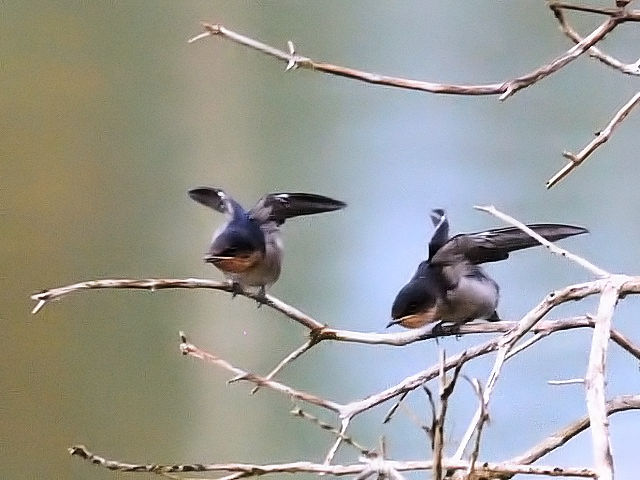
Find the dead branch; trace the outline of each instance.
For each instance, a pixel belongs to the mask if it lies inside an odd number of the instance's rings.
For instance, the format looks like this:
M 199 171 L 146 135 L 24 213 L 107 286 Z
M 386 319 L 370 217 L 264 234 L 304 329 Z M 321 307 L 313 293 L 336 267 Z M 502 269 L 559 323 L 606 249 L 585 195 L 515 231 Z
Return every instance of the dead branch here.
M 473 449 L 470 458 L 470 466 L 468 471 L 468 475 L 471 475 L 475 467 L 479 454 L 482 434 L 484 426 L 489 419 L 488 404 L 486 403 L 483 388 L 478 379 L 470 379 L 465 377 L 471 385 L 479 401 L 479 407 L 481 411 L 480 421 L 478 424 L 476 431 L 476 436 Z
M 552 187 L 568 175 L 575 169 L 582 164 L 584 160 L 590 156 L 596 149 L 609 140 L 615 128 L 622 123 L 633 108 L 640 103 L 640 90 L 620 109 L 616 113 L 606 127 L 599 132 L 596 137 L 583 148 L 579 153 L 575 154 L 571 152 L 564 152 L 562 155 L 570 161 L 552 177 L 547 181 L 546 185 L 547 189 Z
M 613 480 L 613 461 L 610 442 L 605 390 L 606 386 L 606 362 L 610 331 L 613 315 L 619 296 L 619 289 L 625 279 L 612 277 L 602 292 L 595 320 L 596 324 L 594 328 L 587 372 L 585 377 L 586 399 L 587 408 L 590 421 L 592 442 L 594 454 L 594 461 L 599 480 Z
M 146 279 L 103 279 L 86 281 L 51 289 L 44 290 L 31 296 L 32 299 L 38 302 L 32 311 L 32 315 L 38 313 L 48 302 L 78 291 L 97 289 L 106 289 L 110 288 L 121 289 L 140 289 L 152 291 L 178 288 L 189 289 L 211 289 L 241 295 L 266 305 L 282 313 L 286 316 L 311 330 L 321 329 L 323 325 L 299 310 L 269 294 L 264 297 L 256 292 L 247 291 L 237 292 L 229 282 L 222 282 L 197 278 L 177 279 L 148 278 Z
M 343 404 L 299 390 L 270 379 L 277 371 L 321 341 L 329 339 L 365 343 L 398 345 L 433 335 L 432 331 L 425 330 L 407 334 L 379 334 L 352 332 L 329 329 L 307 315 L 273 297 L 263 297 L 249 293 L 242 294 L 250 298 L 257 297 L 265 303 L 310 329 L 310 339 L 284 359 L 266 378 L 236 367 L 225 360 L 188 342 L 181 332 L 181 353 L 210 362 L 234 374 L 234 381 L 248 381 L 259 387 L 264 386 L 294 399 L 324 408 L 337 414 L 341 423 L 339 431 L 329 427 L 337 436 L 325 458 L 324 466 L 328 467 L 343 440 L 354 444 L 346 434 L 349 424 L 355 416 L 395 397 L 405 397 L 408 392 L 422 386 L 437 376 L 441 377 L 440 412 L 433 423 L 434 475 L 441 479 L 445 470 L 467 469 L 468 476 L 488 469 L 494 474 L 497 468 L 509 474 L 522 473 L 538 473 L 547 467 L 530 467 L 523 471 L 521 466 L 503 465 L 494 467 L 487 463 L 477 466 L 480 434 L 486 418 L 491 395 L 506 360 L 532 345 L 551 332 L 586 326 L 594 328 L 589 366 L 585 380 L 587 404 L 592 432 L 596 470 L 576 470 L 554 467 L 552 475 L 593 477 L 597 474 L 602 479 L 609 480 L 613 479 L 613 468 L 608 431 L 607 408 L 605 401 L 605 372 L 607 347 L 611 332 L 611 319 L 618 299 L 626 294 L 640 293 L 640 278 L 623 275 L 612 275 L 587 261 L 547 241 L 516 220 L 491 207 L 476 207 L 522 229 L 555 253 L 568 258 L 603 278 L 591 282 L 575 285 L 553 292 L 501 336 L 470 348 L 448 359 L 442 358 L 439 364 L 406 378 L 396 385 L 364 398 Z M 496 350 L 498 354 L 484 389 L 477 389 L 482 395 L 482 400 L 452 460 L 445 460 L 443 452 L 443 431 L 447 402 L 460 369 L 465 362 Z M 89 281 L 44 291 L 32 296 L 38 303 L 33 311 L 38 312 L 47 302 L 76 291 L 103 288 L 126 288 L 154 290 L 172 288 L 205 288 L 233 292 L 229 283 L 192 279 L 146 279 L 140 280 L 122 279 Z M 567 301 L 580 299 L 593 294 L 601 294 L 600 304 L 596 318 L 579 318 L 563 324 L 549 321 L 543 329 L 537 324 L 554 307 Z M 403 462 L 390 462 L 377 457 L 366 460 L 364 468 L 355 473 L 362 479 L 375 474 L 400 479 Z M 619 333 L 613 339 L 636 355 L 639 349 Z M 470 463 L 462 462 L 462 458 L 475 432 L 477 437 Z M 538 329 L 533 339 L 516 346 L 527 332 L 534 331 Z M 259 475 L 264 473 L 247 473 L 241 470 L 228 470 L 235 472 L 228 477 Z M 91 456 L 93 462 L 103 464 L 108 468 L 116 463 Z M 455 368 L 452 382 L 447 382 L 445 371 Z M 471 324 L 460 327 L 478 331 L 476 326 Z M 154 472 L 167 475 L 174 470 L 160 471 Z M 504 328 L 504 325 L 492 325 L 490 329 Z M 133 466 L 131 471 L 149 466 Z
M 556 72 L 591 48 L 621 23 L 628 21 L 636 21 L 635 12 L 627 12 L 619 8 L 615 15 L 611 15 L 608 19 L 576 45 L 549 63 L 541 66 L 533 71 L 508 81 L 497 83 L 477 85 L 461 85 L 437 83 L 383 75 L 313 60 L 307 57 L 297 55 L 292 42 L 288 41 L 289 51 L 284 51 L 233 31 L 219 24 L 203 23 L 204 33 L 189 39 L 190 44 L 208 36 L 222 37 L 283 61 L 287 64 L 286 71 L 301 68 L 348 78 L 372 84 L 439 94 L 470 95 L 500 95 L 499 99 L 503 101 L 518 91 L 531 85 Z M 560 5 L 558 8 L 567 8 Z
M 590 424 L 589 416 L 585 416 L 547 437 L 529 450 L 521 455 L 512 458 L 507 461 L 508 463 L 523 464 L 530 464 L 536 461 L 560 447 L 579 434 L 589 428 Z M 640 395 L 622 395 L 609 400 L 606 404 L 606 414 L 611 415 L 615 413 L 631 410 L 636 410 L 640 409 Z
M 321 420 L 298 407 L 297 408 L 292 409 L 290 413 L 295 416 L 305 419 L 315 424 L 321 429 L 329 432 L 342 439 L 346 444 L 350 445 L 359 451 L 361 455 L 370 456 L 376 453 L 372 450 L 361 445 L 352 438 L 343 434 L 332 425 Z
M 595 46 L 592 46 L 588 52 L 590 57 L 597 59 L 604 64 L 613 68 L 625 74 L 637 76 L 640 75 L 640 59 L 633 63 L 624 63 L 617 59 L 605 53 Z M 572 27 L 567 21 L 564 14 L 564 11 L 555 4 L 550 4 L 550 7 L 559 23 L 562 31 L 565 35 L 575 43 L 580 43 L 583 39 Z
M 424 328 L 393 333 L 362 332 L 329 328 L 306 314 L 271 295 L 267 295 L 267 305 L 299 323 L 312 331 L 313 345 L 322 341 L 336 341 L 376 345 L 403 346 L 419 341 L 435 338 L 431 325 Z M 190 278 L 182 279 L 157 278 L 137 279 L 124 279 L 113 279 L 92 280 L 46 290 L 32 295 L 32 299 L 38 302 L 32 313 L 38 313 L 47 303 L 75 292 L 96 289 L 140 289 L 152 291 L 177 288 L 192 289 L 209 289 L 233 293 L 231 288 L 227 283 L 203 279 Z M 498 333 L 504 333 L 513 329 L 517 322 L 502 321 L 500 322 L 473 322 L 451 327 L 444 325 L 436 336 Z M 597 281 L 571 285 L 550 293 L 547 298 L 555 297 L 562 300 L 552 306 L 569 301 L 578 300 L 601 292 L 602 284 Z M 559 331 L 577 328 L 592 327 L 594 322 L 587 317 L 574 317 L 556 321 L 541 322 L 532 329 L 534 333 Z M 640 349 L 618 332 L 613 331 L 611 338 L 640 359 Z M 640 277 L 628 277 L 628 281 L 622 288 L 621 295 L 640 293 Z M 254 300 L 258 296 L 248 292 L 239 294 Z
M 399 472 L 410 471 L 424 471 L 433 469 L 433 461 L 395 461 L 378 459 L 378 462 L 367 462 L 345 465 L 328 465 L 302 461 L 289 463 L 264 465 L 236 463 L 220 464 L 179 464 L 173 465 L 151 464 L 135 464 L 106 459 L 91 452 L 81 445 L 69 448 L 69 453 L 73 456 L 77 456 L 96 465 L 115 471 L 126 472 L 159 473 L 204 472 L 239 472 L 248 477 L 282 473 L 304 473 L 327 474 L 336 476 L 357 475 L 374 465 L 373 473 L 377 473 L 375 468 L 382 472 L 389 468 Z M 585 468 L 546 466 L 536 465 L 536 466 L 486 462 L 477 466 L 473 473 L 480 475 L 505 475 L 526 474 L 568 477 L 597 478 L 595 471 Z M 447 460 L 443 466 L 448 470 L 466 470 L 469 466 L 467 462 L 454 462 Z
M 449 399 L 456 385 L 462 367 L 467 359 L 463 358 L 455 367 L 452 377 L 448 379 L 446 374 L 445 365 L 446 356 L 444 351 L 440 351 L 439 371 L 440 387 L 439 394 L 440 406 L 439 411 L 435 418 L 433 432 L 433 474 L 435 480 L 442 480 L 443 476 L 444 446 L 444 428 L 448 407 Z
M 190 343 L 188 343 L 184 333 L 180 332 L 180 350 L 183 355 L 188 355 L 214 364 L 236 375 L 238 379 L 246 380 L 257 385 L 266 387 L 295 399 L 319 406 L 334 412 L 341 412 L 341 405 L 306 392 L 297 390 L 278 382 L 264 378 L 236 367 L 223 359 L 209 352 L 203 350 Z
M 583 258 L 571 253 L 570 252 L 547 240 L 529 228 L 521 222 L 499 211 L 493 205 L 488 206 L 474 206 L 475 209 L 488 213 L 521 230 L 536 240 L 554 254 L 564 257 L 588 270 L 598 277 L 606 277 L 610 275 L 608 272 L 594 265 Z

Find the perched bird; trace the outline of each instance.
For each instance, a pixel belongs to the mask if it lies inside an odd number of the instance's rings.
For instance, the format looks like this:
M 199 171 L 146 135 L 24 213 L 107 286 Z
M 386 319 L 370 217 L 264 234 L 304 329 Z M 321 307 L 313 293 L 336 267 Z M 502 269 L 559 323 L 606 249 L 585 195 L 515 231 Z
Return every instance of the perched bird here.
M 476 319 L 495 321 L 500 320 L 496 311 L 499 298 L 499 285 L 486 274 L 479 264 L 507 259 L 510 252 L 539 245 L 537 241 L 518 228 L 510 227 L 457 235 L 449 239 L 449 222 L 443 209 L 434 209 L 431 216 L 435 229 L 429 245 L 429 255 L 427 260 L 420 263 L 414 276 L 397 294 L 392 307 L 392 320 L 387 326 L 399 324 L 407 328 L 417 328 L 436 321 L 460 324 Z M 556 241 L 570 236 L 588 233 L 586 228 L 560 224 L 529 224 L 528 227 L 549 241 Z
M 199 187 L 187 192 L 193 200 L 226 215 L 228 221 L 214 232 L 209 250 L 204 260 L 221 270 L 232 281 L 235 293 L 246 287 L 259 287 L 260 294 L 264 295 L 266 287 L 276 282 L 280 275 L 283 249 L 279 227 L 289 218 L 338 210 L 346 207 L 346 203 L 320 195 L 305 193 L 273 193 L 263 196 L 251 210 L 247 211 L 237 202 L 219 188 Z

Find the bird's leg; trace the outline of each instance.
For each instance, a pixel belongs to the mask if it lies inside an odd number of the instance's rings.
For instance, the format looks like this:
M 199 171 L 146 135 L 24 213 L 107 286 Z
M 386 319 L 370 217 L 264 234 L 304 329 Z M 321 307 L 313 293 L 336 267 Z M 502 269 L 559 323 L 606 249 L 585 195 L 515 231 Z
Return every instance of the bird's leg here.
M 433 326 L 431 332 L 436 340 L 439 337 L 454 334 L 456 335 L 456 338 L 460 338 L 459 329 L 460 324 L 454 323 L 446 323 L 446 325 L 444 321 L 440 321 Z
M 439 321 L 433 326 L 431 332 L 435 339 L 436 337 L 436 342 L 438 339 L 438 337 L 442 336 L 446 333 L 443 327 L 443 321 Z
M 258 291 L 256 300 L 257 304 L 257 308 L 261 308 L 262 305 L 267 303 L 266 293 L 266 289 L 265 285 L 261 285 Z
M 242 287 L 239 283 L 232 280 L 231 283 L 231 288 L 232 298 L 234 298 L 239 294 L 243 294 L 244 292 L 243 288 Z

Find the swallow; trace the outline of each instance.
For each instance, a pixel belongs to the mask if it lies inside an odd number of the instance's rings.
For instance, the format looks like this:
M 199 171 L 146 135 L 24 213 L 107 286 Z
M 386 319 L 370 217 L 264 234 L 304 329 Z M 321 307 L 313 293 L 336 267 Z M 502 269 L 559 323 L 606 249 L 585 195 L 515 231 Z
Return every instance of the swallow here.
M 262 197 L 251 210 L 247 211 L 236 201 L 219 188 L 199 187 L 189 191 L 188 195 L 197 202 L 226 215 L 226 222 L 214 232 L 208 252 L 204 258 L 205 262 L 213 264 L 232 282 L 235 294 L 245 287 L 259 287 L 259 293 L 264 296 L 266 288 L 276 282 L 280 275 L 283 255 L 283 245 L 279 227 L 289 218 L 338 210 L 347 206 L 344 202 L 320 195 L 305 193 L 271 193 Z
M 420 263 L 413 277 L 398 293 L 393 303 L 391 313 L 392 320 L 386 327 L 398 324 L 406 328 L 418 328 L 433 322 L 460 324 L 476 319 L 495 321 L 501 320 L 496 311 L 499 299 L 499 285 L 480 268 L 480 264 L 505 260 L 514 251 L 540 245 L 537 241 L 516 227 L 497 228 L 481 232 L 459 234 L 449 238 L 449 222 L 444 210 L 435 208 L 430 216 L 435 229 L 429 244 L 428 259 Z M 560 224 L 529 224 L 528 227 L 546 239 L 553 242 L 572 236 L 589 232 L 583 227 Z

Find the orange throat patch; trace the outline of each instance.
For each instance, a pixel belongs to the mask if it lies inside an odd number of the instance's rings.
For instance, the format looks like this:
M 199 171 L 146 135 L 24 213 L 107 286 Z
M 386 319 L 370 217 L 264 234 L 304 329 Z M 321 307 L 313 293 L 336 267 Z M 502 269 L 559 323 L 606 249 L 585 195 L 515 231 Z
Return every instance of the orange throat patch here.
M 263 256 L 261 252 L 252 252 L 254 253 L 235 256 L 208 256 L 205 261 L 212 264 L 224 272 L 235 273 L 242 273 L 250 269 L 260 262 Z
M 438 320 L 437 311 L 434 307 L 424 312 L 412 315 L 408 315 L 396 320 L 392 323 L 398 324 L 406 328 L 412 329 L 419 328 L 429 323 L 432 323 Z

